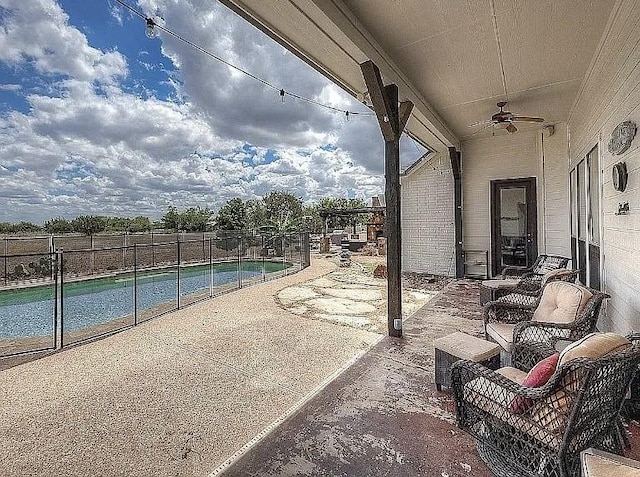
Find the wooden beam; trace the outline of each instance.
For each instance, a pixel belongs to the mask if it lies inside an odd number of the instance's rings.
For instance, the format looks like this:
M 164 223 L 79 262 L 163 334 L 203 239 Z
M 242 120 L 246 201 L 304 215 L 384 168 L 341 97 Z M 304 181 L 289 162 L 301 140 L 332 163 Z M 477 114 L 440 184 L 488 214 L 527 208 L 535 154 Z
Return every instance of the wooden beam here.
M 387 269 L 388 291 L 387 307 L 388 319 L 388 336 L 402 337 L 402 302 L 401 277 L 402 271 L 401 264 L 402 258 L 401 254 L 402 246 L 401 232 L 400 187 L 400 153 L 399 142 L 400 134 L 398 133 L 390 140 L 385 141 L 385 198 L 386 202 L 385 235 L 387 242 Z M 398 89 L 396 84 L 385 86 L 385 94 L 390 108 L 389 122 L 397 128 L 399 127 L 398 107 Z
M 370 60 L 360 64 L 360 65 L 367 88 L 385 141 L 393 140 L 397 134 L 397 127 L 394 129 L 391 123 L 391 106 L 387 97 L 384 92 L 384 87 L 378 67 Z
M 399 110 L 399 135 L 403 132 L 407 122 L 410 116 L 414 106 L 412 102 L 407 100 L 400 103 Z

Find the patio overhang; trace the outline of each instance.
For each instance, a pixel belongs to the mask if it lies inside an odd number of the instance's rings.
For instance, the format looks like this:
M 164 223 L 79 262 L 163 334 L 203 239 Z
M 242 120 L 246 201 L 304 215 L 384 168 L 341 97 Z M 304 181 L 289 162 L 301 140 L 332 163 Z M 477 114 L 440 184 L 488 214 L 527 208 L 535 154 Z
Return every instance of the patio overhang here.
M 459 148 L 459 140 L 393 59 L 342 2 L 304 0 L 300 1 L 265 2 L 260 0 L 221 0 L 230 8 L 266 33 L 355 97 L 367 92 L 360 65 L 371 59 L 380 69 L 386 83 L 395 83 L 399 89 L 399 101 L 412 101 L 414 108 L 404 131 L 431 150 L 445 152 L 450 147 Z
M 523 0 L 459 0 L 444 2 L 416 0 L 392 0 L 381 2 L 362 0 L 222 0 L 230 7 L 295 53 L 354 96 L 367 91 L 359 65 L 370 59 L 380 68 L 384 81 L 399 86 L 399 101 L 410 100 L 415 106 L 406 129 L 413 137 L 434 151 L 448 153 L 450 146 L 460 150 L 460 141 L 486 134 L 508 134 L 504 129 L 493 131 L 490 121 L 498 101 L 509 101 L 509 109 L 520 114 L 544 117 L 545 124 L 518 124 L 518 129 L 535 128 L 567 120 L 612 11 L 616 0 L 589 2 L 581 0 L 530 2 Z

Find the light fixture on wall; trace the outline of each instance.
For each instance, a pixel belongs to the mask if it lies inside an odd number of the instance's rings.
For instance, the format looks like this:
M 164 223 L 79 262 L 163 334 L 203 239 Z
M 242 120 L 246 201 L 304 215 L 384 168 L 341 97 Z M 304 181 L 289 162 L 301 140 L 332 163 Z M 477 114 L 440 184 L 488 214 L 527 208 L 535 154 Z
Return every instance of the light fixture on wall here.
M 613 165 L 612 172 L 612 178 L 613 186 L 616 191 L 623 192 L 626 188 L 628 179 L 628 175 L 626 166 L 626 162 L 619 162 Z

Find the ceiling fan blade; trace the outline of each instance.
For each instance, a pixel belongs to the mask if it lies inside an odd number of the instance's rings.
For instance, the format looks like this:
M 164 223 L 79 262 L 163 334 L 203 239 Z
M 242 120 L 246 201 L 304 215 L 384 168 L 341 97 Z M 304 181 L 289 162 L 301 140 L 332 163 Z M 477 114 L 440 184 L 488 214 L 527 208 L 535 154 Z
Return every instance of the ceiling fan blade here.
M 492 124 L 492 122 L 489 118 L 488 120 L 485 120 L 477 121 L 468 125 L 468 127 L 473 128 L 473 127 L 482 126 L 486 126 Z
M 509 124 L 506 128 L 506 130 L 510 133 L 515 133 L 517 130 L 516 126 L 510 123 Z
M 544 120 L 543 118 L 535 117 L 518 116 L 514 116 L 511 121 L 524 122 L 543 122 Z

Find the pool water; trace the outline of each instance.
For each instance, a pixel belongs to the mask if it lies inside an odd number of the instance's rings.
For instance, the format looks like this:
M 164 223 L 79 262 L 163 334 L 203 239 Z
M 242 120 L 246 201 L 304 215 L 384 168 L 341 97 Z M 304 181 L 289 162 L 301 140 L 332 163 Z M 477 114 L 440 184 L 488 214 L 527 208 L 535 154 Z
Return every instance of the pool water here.
M 113 277 L 65 283 L 62 294 L 64 333 L 110 322 L 119 318 L 130 317 L 132 324 L 135 305 L 139 316 L 164 304 L 175 307 L 177 303 L 178 278 L 177 267 L 140 273 L 135 280 L 132 272 Z M 0 292 L 0 339 L 27 337 L 51 336 L 53 332 L 55 307 L 55 288 L 49 285 Z M 214 294 L 219 286 L 238 282 L 238 263 L 216 263 L 211 274 L 209 265 L 181 268 L 179 282 L 181 302 L 193 302 L 196 296 L 207 297 L 211 286 L 212 274 Z M 263 276 L 263 262 L 242 262 L 242 280 L 250 280 Z M 290 264 L 264 262 L 264 273 L 280 272 Z M 137 285 L 137 296 L 134 296 L 134 281 Z

